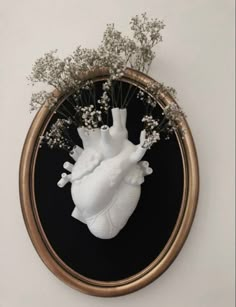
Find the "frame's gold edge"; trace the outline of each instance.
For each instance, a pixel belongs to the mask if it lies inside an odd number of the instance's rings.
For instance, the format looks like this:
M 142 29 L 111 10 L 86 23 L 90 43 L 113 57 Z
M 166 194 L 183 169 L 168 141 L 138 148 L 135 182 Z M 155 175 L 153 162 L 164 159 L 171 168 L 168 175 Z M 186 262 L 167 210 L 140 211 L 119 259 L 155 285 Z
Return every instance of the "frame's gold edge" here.
M 27 230 L 33 243 L 40 257 L 49 269 L 59 278 L 72 287 L 85 293 L 100 296 L 115 296 L 127 294 L 143 287 L 151 282 L 159 276 L 168 268 L 180 251 L 187 237 L 191 227 L 196 209 L 199 190 L 199 176 L 197 156 L 195 147 L 191 133 L 187 123 L 185 123 L 188 133 L 183 142 L 182 146 L 180 146 L 181 150 L 185 149 L 183 160 L 185 166 L 184 173 L 184 178 L 188 177 L 188 192 L 186 185 L 184 189 L 186 194 L 181 209 L 176 225 L 168 242 L 161 253 L 154 262 L 142 271 L 124 280 L 112 282 L 106 282 L 96 281 L 82 276 L 65 265 L 52 249 L 50 252 L 50 242 L 45 242 L 45 238 L 42 237 L 43 230 L 36 212 L 31 207 L 33 201 L 31 193 L 32 190 L 30 177 L 33 151 L 34 151 L 33 145 L 39 133 L 40 128 L 39 123 L 44 122 L 49 114 L 48 110 L 42 108 L 33 122 L 30 128 L 23 148 L 20 165 L 20 194 L 21 206 Z M 152 79 L 141 73 L 127 68 L 125 78 L 143 85 Z M 96 79 L 107 74 L 107 70 L 93 72 L 92 77 Z M 171 96 L 164 93 L 161 98 L 166 104 L 174 100 Z

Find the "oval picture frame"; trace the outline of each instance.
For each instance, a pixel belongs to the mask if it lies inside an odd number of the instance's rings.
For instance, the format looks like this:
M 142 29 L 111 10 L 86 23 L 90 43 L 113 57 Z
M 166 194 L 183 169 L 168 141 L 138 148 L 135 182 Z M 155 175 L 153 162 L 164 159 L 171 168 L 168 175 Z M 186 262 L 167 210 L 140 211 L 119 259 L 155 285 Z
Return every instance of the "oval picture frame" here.
M 169 267 L 176 257 L 181 249 L 189 233 L 194 217 L 197 205 L 199 189 L 199 176 L 197 156 L 191 132 L 186 120 L 182 123 L 186 133 L 183 139 L 179 131 L 175 132 L 182 159 L 183 171 L 183 175 L 182 198 L 175 224 L 167 241 L 162 249 L 151 262 L 134 274 L 129 275 L 129 271 L 124 278 L 112 280 L 102 280 L 86 276 L 68 265 L 57 253 L 49 241 L 39 215 L 37 201 L 35 195 L 35 167 L 39 149 L 40 137 L 47 127 L 56 109 L 51 108 L 41 107 L 34 119 L 26 138 L 21 156 L 19 182 L 21 206 L 24 219 L 29 235 L 34 246 L 40 257 L 48 268 L 60 279 L 70 286 L 87 294 L 98 296 L 117 296 L 127 294 L 137 290 L 147 285 L 158 277 Z M 129 83 L 139 88 L 144 89 L 149 82 L 153 80 L 147 75 L 131 69 L 127 69 L 121 81 Z M 83 78 L 98 81 L 106 79 L 108 72 L 106 69 L 99 69 L 88 74 Z M 159 97 L 162 108 L 175 101 L 173 97 L 165 92 L 160 92 Z M 55 92 L 56 97 L 60 97 L 60 93 Z M 151 244 L 155 244 L 155 240 Z

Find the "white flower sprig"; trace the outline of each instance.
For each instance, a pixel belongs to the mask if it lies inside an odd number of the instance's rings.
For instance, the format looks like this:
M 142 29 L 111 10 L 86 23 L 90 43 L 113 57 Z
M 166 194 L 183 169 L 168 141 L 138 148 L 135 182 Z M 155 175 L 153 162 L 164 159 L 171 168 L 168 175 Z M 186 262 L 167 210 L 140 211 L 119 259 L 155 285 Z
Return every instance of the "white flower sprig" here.
M 183 122 L 186 117 L 186 116 L 180 107 L 175 103 L 172 103 L 170 104 L 164 108 L 163 112 L 164 118 L 165 118 L 167 122 L 164 126 L 163 128 L 167 130 L 166 131 L 168 134 L 178 130 L 178 128 L 182 135 L 183 138 L 186 132 L 183 126 Z
M 152 50 L 154 46 L 161 42 L 162 40 L 161 30 L 163 30 L 165 26 L 163 21 L 155 19 L 149 19 L 146 13 L 144 13 L 139 16 L 137 15 L 131 19 L 130 25 L 133 32 L 134 41 L 136 42 L 136 46 L 134 56 L 130 59 L 131 67 L 144 72 L 147 73 L 153 60 L 155 56 L 155 52 Z
M 157 104 L 157 100 L 156 102 L 149 94 L 146 93 L 145 94 L 143 90 L 139 90 L 137 94 L 137 98 L 141 101 L 146 103 L 146 104 L 151 106 L 151 107 L 155 108 Z
M 144 127 L 145 129 L 147 134 L 148 134 L 152 131 L 157 128 L 159 123 L 157 122 L 159 121 L 152 118 L 154 117 L 146 115 L 142 118 L 142 122 L 144 123 Z
M 99 110 L 95 110 L 95 109 L 94 105 L 88 105 L 90 106 L 78 107 L 78 112 L 80 115 L 81 125 L 85 127 L 89 130 L 93 129 L 98 128 L 100 122 L 101 124 L 102 122 L 102 112 Z
M 72 124 L 72 120 L 70 119 L 58 119 L 51 127 L 49 131 L 46 131 L 45 135 L 40 137 L 40 146 L 42 146 L 42 144 L 46 144 L 52 149 L 56 148 L 63 149 L 67 151 L 70 151 L 75 145 L 75 144 L 69 135 L 68 130 Z
M 100 109 L 105 112 L 107 112 L 109 110 L 110 106 L 109 107 L 110 97 L 108 95 L 107 91 L 104 91 L 100 99 L 97 100 L 99 101 L 97 101 L 100 106 Z
M 185 130 L 183 126 L 183 123 L 186 116 L 185 115 L 182 110 L 177 104 L 173 102 L 168 105 L 163 109 L 163 114 L 162 112 L 163 117 L 160 121 L 158 120 L 153 119 L 152 115 L 147 116 L 147 115 L 144 116 L 142 120 L 146 134 L 146 138 L 143 146 L 147 148 L 150 148 L 153 144 L 159 140 L 160 140 L 160 134 L 163 133 L 166 135 L 166 139 L 169 139 L 171 134 L 176 131 L 179 130 L 181 134 L 182 138 L 184 138 Z
M 57 96 L 56 98 L 52 91 L 49 93 L 43 90 L 37 93 L 33 93 L 32 96 L 30 104 L 30 111 L 34 111 L 38 109 L 40 107 L 44 105 L 50 108 L 51 107 L 57 102 Z
M 157 133 L 158 124 L 159 126 L 158 120 L 153 119 L 153 117 L 151 116 L 145 115 L 142 120 L 142 121 L 144 124 L 144 128 L 146 133 L 144 142 L 142 146 L 145 148 L 146 148 L 150 149 L 153 144 L 160 140 L 160 135 L 158 131 Z
M 154 143 L 155 143 L 160 140 L 160 134 L 158 132 L 154 130 L 151 134 L 150 133 L 148 137 L 147 135 L 142 145 L 143 149 L 144 148 L 150 149 Z
M 148 93 L 152 95 L 155 99 L 158 99 L 161 93 L 168 93 L 175 98 L 176 96 L 176 90 L 173 88 L 169 86 L 167 86 L 163 83 L 160 83 L 155 81 L 152 81 L 148 83 L 145 89 Z

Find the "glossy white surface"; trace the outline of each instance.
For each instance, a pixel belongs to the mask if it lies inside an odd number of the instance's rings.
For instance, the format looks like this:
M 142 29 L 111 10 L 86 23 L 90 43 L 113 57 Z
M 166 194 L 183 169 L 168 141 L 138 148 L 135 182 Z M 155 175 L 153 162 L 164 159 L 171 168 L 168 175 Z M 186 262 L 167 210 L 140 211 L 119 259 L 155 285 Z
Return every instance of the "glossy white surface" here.
M 0 0 L 0 35 L 1 39 L 0 56 L 0 137 L 1 141 L 0 178 L 1 202 L 0 241 L 0 307 L 66 307 L 115 307 L 119 306 L 152 307 L 234 307 L 234 170 L 234 44 L 234 0 L 118 0 L 83 1 L 79 0 Z M 127 28 L 129 18 L 134 15 L 146 11 L 153 17 L 163 18 L 168 26 L 163 30 L 164 41 L 157 51 L 158 59 L 153 63 L 151 75 L 175 87 L 178 91 L 179 102 L 185 111 L 197 146 L 200 168 L 200 192 L 199 205 L 191 232 L 181 252 L 171 267 L 156 281 L 144 289 L 124 297 L 106 299 L 87 296 L 69 288 L 51 274 L 39 258 L 31 243 L 25 228 L 21 212 L 18 191 L 18 174 L 20 154 L 27 131 L 33 118 L 29 113 L 29 102 L 31 91 L 25 78 L 29 74 L 33 61 L 48 50 L 58 48 L 62 54 L 66 55 L 79 44 L 89 47 L 96 47 L 100 41 L 105 25 L 109 22 L 115 22 L 123 32 Z

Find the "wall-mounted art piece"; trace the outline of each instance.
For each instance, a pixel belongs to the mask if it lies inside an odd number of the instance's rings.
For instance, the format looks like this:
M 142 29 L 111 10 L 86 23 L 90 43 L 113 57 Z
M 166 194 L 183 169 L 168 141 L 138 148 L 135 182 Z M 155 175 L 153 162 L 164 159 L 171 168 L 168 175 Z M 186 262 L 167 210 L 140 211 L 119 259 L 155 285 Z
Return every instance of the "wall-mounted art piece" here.
M 36 115 L 27 135 L 22 154 L 20 169 L 20 193 L 23 216 L 31 239 L 39 255 L 48 268 L 59 278 L 70 286 L 88 294 L 100 296 L 114 296 L 123 295 L 144 287 L 162 274 L 171 264 L 179 252 L 189 232 L 197 205 L 198 191 L 198 171 L 197 158 L 192 136 L 183 111 L 176 101 L 176 94 L 174 89 L 147 75 L 158 45 L 162 40 L 161 32 L 165 23 L 156 19 L 150 19 L 145 13 L 131 19 L 129 33 L 133 34 L 129 37 L 116 30 L 114 24 L 108 24 L 101 43 L 96 50 L 79 47 L 70 55 L 62 59 L 56 50 L 46 53 L 34 63 L 32 71 L 28 78 L 32 85 L 40 84 L 40 89 L 45 83 L 45 90 L 37 91 L 38 86 L 33 87 L 33 92 L 30 104 L 31 111 L 37 111 Z

